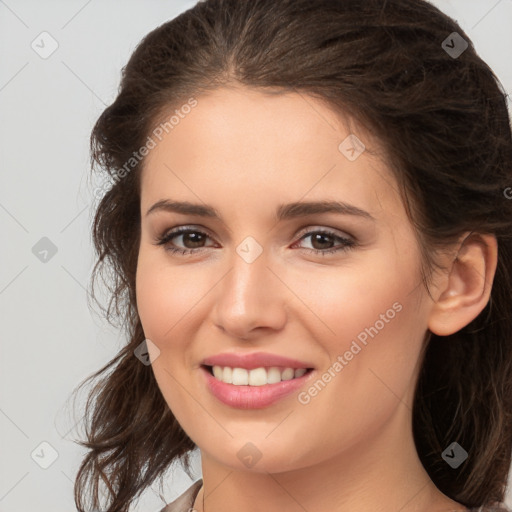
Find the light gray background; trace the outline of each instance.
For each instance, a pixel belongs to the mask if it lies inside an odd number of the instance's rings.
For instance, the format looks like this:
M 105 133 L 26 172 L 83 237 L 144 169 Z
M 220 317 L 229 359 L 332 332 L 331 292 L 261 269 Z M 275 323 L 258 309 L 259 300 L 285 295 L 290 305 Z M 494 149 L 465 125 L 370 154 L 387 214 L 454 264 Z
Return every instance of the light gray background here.
M 0 370 L 0 512 L 68 512 L 75 509 L 73 499 L 73 481 L 84 451 L 71 441 L 79 433 L 80 417 L 73 417 L 70 394 L 74 387 L 115 355 L 123 343 L 121 336 L 87 308 L 86 292 L 93 263 L 93 253 L 89 229 L 93 212 L 92 185 L 89 179 L 88 139 L 95 119 L 115 97 L 122 67 L 141 38 L 152 29 L 193 5 L 195 1 L 48 0 L 0 0 L 0 225 L 2 234 L 0 274 L 0 307 L 2 323 Z M 458 21 L 472 39 L 479 53 L 495 71 L 508 92 L 512 95 L 512 0 L 435 0 L 434 4 Z M 133 510 L 143 512 L 157 511 L 187 488 L 192 481 L 177 468 L 178 479 L 172 489 L 167 484 L 161 498 L 156 487 L 146 492 Z M 58 251 L 43 263 L 31 250 L 44 236 L 50 239 Z M 50 36 L 39 36 L 46 30 L 58 44 L 57 50 L 45 60 L 30 46 L 35 39 L 41 53 L 52 48 Z M 59 456 L 46 470 L 38 465 L 52 462 L 52 450 L 41 442 L 49 443 Z M 195 463 L 196 479 L 200 477 L 200 461 L 196 452 Z M 507 504 L 512 507 L 512 492 Z

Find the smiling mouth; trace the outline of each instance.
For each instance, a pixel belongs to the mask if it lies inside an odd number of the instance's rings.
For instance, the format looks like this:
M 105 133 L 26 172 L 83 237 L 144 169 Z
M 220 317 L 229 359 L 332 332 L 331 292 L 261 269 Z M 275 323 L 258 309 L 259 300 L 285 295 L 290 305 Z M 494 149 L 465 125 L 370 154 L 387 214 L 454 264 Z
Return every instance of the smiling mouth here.
M 217 380 L 229 384 L 237 386 L 260 386 L 272 384 L 276 384 L 280 382 L 299 378 L 311 372 L 314 368 L 295 368 L 278 366 L 272 367 L 261 367 L 248 370 L 248 369 L 237 367 L 200 365 L 207 371 Z

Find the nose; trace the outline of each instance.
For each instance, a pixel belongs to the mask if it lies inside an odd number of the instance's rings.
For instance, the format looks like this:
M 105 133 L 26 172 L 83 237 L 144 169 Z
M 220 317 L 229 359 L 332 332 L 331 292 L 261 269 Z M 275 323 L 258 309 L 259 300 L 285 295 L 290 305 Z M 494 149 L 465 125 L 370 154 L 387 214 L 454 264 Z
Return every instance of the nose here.
M 287 288 L 279 278 L 276 271 L 270 268 L 268 259 L 265 250 L 258 258 L 250 263 L 246 261 L 235 252 L 231 269 L 216 287 L 217 293 L 215 304 L 213 310 L 213 319 L 216 326 L 226 334 L 234 338 L 247 340 L 282 329 L 286 322 L 286 313 L 285 304 Z

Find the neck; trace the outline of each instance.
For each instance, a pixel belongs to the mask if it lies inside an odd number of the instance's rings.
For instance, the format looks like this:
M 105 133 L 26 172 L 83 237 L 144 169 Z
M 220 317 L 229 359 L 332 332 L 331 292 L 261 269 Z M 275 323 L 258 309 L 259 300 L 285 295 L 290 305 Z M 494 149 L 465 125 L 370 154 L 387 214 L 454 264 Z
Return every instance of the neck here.
M 468 510 L 443 494 L 437 489 L 423 467 L 417 455 L 411 431 L 404 435 L 403 429 L 404 421 L 410 421 L 410 408 L 401 402 L 395 413 L 384 425 L 379 424 L 374 433 L 355 443 L 347 450 L 335 454 L 330 458 L 313 465 L 290 471 L 272 473 L 262 469 L 242 470 L 224 465 L 202 452 L 203 486 L 197 496 L 194 508 L 200 512 L 256 512 L 262 510 L 270 512 L 294 511 L 337 512 L 366 512 L 370 510 L 384 512 L 434 512 L 463 511 Z

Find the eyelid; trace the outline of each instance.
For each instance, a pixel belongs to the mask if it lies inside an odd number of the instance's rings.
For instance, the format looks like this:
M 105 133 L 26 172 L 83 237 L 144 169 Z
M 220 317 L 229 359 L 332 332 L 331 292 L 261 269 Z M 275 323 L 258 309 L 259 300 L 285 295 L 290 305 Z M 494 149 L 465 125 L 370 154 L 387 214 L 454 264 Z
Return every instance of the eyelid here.
M 218 244 L 215 237 L 211 233 L 208 229 L 202 226 L 196 225 L 191 225 L 187 224 L 185 225 L 178 225 L 173 227 L 166 230 L 160 235 L 157 234 L 155 237 L 155 243 L 163 243 L 161 242 L 169 237 L 169 241 L 190 232 L 197 232 L 206 235 L 207 238 L 214 243 L 214 245 Z M 206 247 L 202 248 L 205 249 Z
M 309 225 L 302 228 L 293 235 L 293 238 L 297 238 L 300 242 L 304 235 L 311 234 L 311 232 L 328 232 L 340 237 L 341 238 L 349 239 L 355 241 L 357 241 L 356 237 L 349 233 L 329 226 L 318 225 Z M 183 225 L 177 225 L 164 231 L 160 238 L 165 237 L 174 232 L 174 236 L 178 236 L 184 231 L 198 231 L 205 234 L 215 242 L 216 238 L 209 229 L 204 226 L 195 224 L 185 224 Z
M 179 224 L 181 225 L 176 225 L 170 228 L 163 231 L 161 236 L 163 237 L 167 236 L 172 233 L 176 236 L 183 233 L 183 232 L 194 231 L 200 232 L 206 235 L 213 240 L 217 239 L 216 238 L 209 229 L 201 225 L 191 224 Z
M 342 238 L 348 239 L 356 241 L 355 237 L 349 233 L 332 227 L 326 226 L 314 225 L 310 225 L 300 230 L 295 236 L 296 237 L 302 238 L 303 235 L 309 234 L 314 231 L 315 232 L 326 232 L 331 233 Z
M 315 226 L 308 226 L 299 231 L 299 234 L 294 235 L 295 242 L 290 246 L 293 248 L 301 243 L 305 239 L 316 233 L 323 234 L 339 241 L 334 248 L 318 249 L 302 248 L 308 252 L 317 255 L 325 256 L 336 253 L 343 253 L 359 245 L 359 242 L 351 234 L 338 234 L 337 228 L 331 228 Z M 162 246 L 168 251 L 172 253 L 182 253 L 183 256 L 188 255 L 198 255 L 207 249 L 212 247 L 212 245 L 207 245 L 203 247 L 189 249 L 176 246 L 172 240 L 187 233 L 200 233 L 213 242 L 213 248 L 217 243 L 214 238 L 210 235 L 209 230 L 191 225 L 178 225 L 166 231 L 161 235 L 157 235 L 155 241 L 155 245 Z M 172 247 L 167 246 L 172 245 Z

